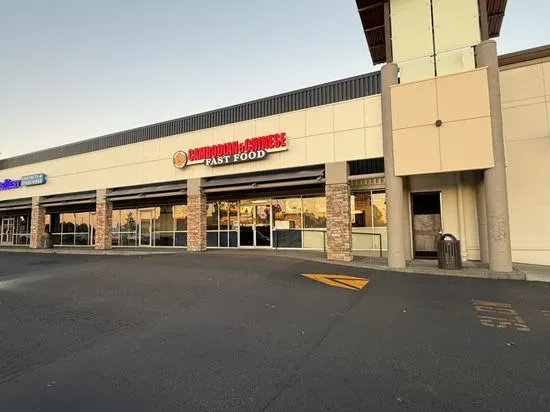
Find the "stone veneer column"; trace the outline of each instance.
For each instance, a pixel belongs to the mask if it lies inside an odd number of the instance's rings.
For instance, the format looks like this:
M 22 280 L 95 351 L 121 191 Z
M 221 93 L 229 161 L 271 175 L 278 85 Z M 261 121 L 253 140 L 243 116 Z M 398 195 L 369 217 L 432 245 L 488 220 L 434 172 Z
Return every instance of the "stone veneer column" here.
M 43 248 L 44 246 L 45 218 L 45 208 L 40 205 L 39 197 L 33 197 L 32 200 L 31 218 L 30 241 L 30 248 L 35 249 Z
M 509 273 L 513 271 L 509 219 L 504 141 L 503 130 L 498 58 L 495 40 L 488 40 L 480 43 L 476 49 L 476 62 L 478 67 L 487 67 L 488 84 L 492 133 L 492 139 L 494 162 L 494 167 L 484 170 L 484 176 L 486 207 L 488 241 L 489 269 L 493 272 Z
M 206 194 L 202 191 L 201 187 L 202 179 L 189 179 L 187 183 L 187 214 L 188 218 L 187 227 L 187 250 L 191 252 L 201 252 L 207 250 L 207 232 L 206 228 L 207 204 Z
M 386 208 L 388 239 L 388 266 L 393 269 L 401 269 L 406 267 L 405 237 L 404 218 L 404 190 L 402 177 L 395 176 L 394 167 L 393 140 L 392 129 L 391 86 L 398 83 L 398 66 L 393 63 L 386 63 L 381 70 L 381 80 L 382 84 L 381 97 L 382 122 L 383 142 L 384 167 L 386 191 Z
M 327 165 L 325 170 L 326 180 L 326 252 L 328 260 L 349 261 L 353 261 L 352 246 L 351 204 L 351 194 L 350 185 L 348 181 L 348 167 L 347 162 L 325 164 Z
M 106 197 L 106 189 L 98 189 L 96 195 L 96 226 L 95 245 L 95 249 L 100 250 L 112 249 L 112 204 Z

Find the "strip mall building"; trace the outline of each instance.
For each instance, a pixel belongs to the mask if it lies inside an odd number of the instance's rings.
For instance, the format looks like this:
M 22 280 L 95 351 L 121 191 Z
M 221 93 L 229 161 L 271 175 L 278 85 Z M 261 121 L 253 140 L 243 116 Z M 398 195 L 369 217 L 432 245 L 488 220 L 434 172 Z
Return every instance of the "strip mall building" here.
M 373 62 L 384 65 L 380 71 L 195 115 L 7 159 L 0 161 L 0 221 L 2 245 L 44 247 L 44 233 L 50 233 L 56 247 L 93 247 L 103 249 L 130 247 L 184 247 L 193 252 L 212 248 L 277 248 L 326 249 L 328 260 L 351 260 L 354 254 L 384 251 L 392 268 L 403 268 L 410 259 L 435 256 L 439 232 L 451 233 L 461 240 L 463 260 L 482 260 L 495 272 L 511 272 L 513 262 L 550 264 L 549 191 L 544 189 L 550 174 L 550 46 L 497 56 L 495 37 L 499 36 L 506 2 L 497 0 L 357 0 L 357 7 Z

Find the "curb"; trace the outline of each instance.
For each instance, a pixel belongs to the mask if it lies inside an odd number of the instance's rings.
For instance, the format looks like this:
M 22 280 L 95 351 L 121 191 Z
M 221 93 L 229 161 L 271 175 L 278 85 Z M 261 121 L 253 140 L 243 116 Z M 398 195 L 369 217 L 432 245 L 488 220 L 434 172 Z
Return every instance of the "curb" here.
M 113 250 L 77 249 L 39 249 L 17 248 L 0 248 L 0 253 L 5 252 L 42 254 L 115 256 L 145 256 L 185 254 L 194 255 L 204 254 L 233 255 L 238 254 L 250 256 L 264 256 L 284 258 L 328 264 L 338 266 L 343 266 L 397 273 L 404 273 L 425 275 L 446 276 L 465 278 L 494 279 L 497 280 L 518 280 L 527 281 L 529 277 L 525 272 L 516 268 L 513 273 L 494 273 L 482 268 L 469 268 L 458 271 L 433 268 L 429 268 L 418 266 L 409 266 L 403 269 L 399 270 L 390 269 L 387 264 L 352 261 L 347 262 L 343 261 L 330 261 L 325 258 L 287 253 L 278 250 L 276 254 L 259 251 L 235 250 L 216 249 L 203 252 L 188 252 L 184 249 L 174 250 L 147 250 L 143 251 L 135 250 L 123 250 L 117 249 Z

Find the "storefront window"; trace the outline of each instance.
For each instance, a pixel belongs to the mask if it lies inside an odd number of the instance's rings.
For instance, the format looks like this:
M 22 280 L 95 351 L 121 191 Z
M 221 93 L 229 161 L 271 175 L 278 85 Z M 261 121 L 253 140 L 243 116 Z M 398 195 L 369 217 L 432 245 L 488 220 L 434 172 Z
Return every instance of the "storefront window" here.
M 157 207 L 155 210 L 154 240 L 154 246 L 174 246 L 174 229 L 173 208 L 170 206 L 164 206 L 162 207 Z
M 273 202 L 273 212 L 275 229 L 298 229 L 302 227 L 301 221 L 302 205 L 302 198 L 291 198 L 289 199 L 275 199 Z
M 357 193 L 351 197 L 352 213 L 352 227 L 373 227 L 372 208 L 372 199 L 371 192 L 367 192 L 363 193 Z
M 220 230 L 227 230 L 229 225 L 228 204 L 227 202 L 220 202 L 218 203 L 219 207 L 219 226 Z
M 58 213 L 54 213 L 50 215 L 50 218 L 51 224 L 50 229 L 51 233 L 61 233 L 61 218 L 60 220 L 61 215 Z
M 174 237 L 174 245 L 182 247 L 183 246 L 187 246 L 187 205 L 177 205 L 173 207 L 173 215 L 175 223 L 175 227 L 176 231 Z
M 385 193 L 379 193 L 373 193 L 372 197 L 373 213 L 373 217 L 374 227 L 387 227 L 386 214 L 386 206 Z
M 15 217 L 16 226 L 14 243 L 18 245 L 24 245 L 30 243 L 30 216 L 22 215 Z
M 112 246 L 137 246 L 137 224 L 136 220 L 137 216 L 137 209 L 124 209 L 122 210 L 113 210 L 112 215 Z
M 276 247 L 289 248 L 302 248 L 302 233 L 300 229 L 302 228 L 302 198 L 290 198 L 288 199 L 276 199 L 272 201 L 273 224 L 273 242 Z
M 173 215 L 176 222 L 176 231 L 186 231 L 187 229 L 187 205 L 176 205 L 178 206 L 173 206 Z
M 303 212 L 304 222 L 304 228 L 326 228 L 326 197 L 313 197 L 311 198 L 303 198 L 302 201 Z
M 136 220 L 137 214 L 137 209 L 128 209 L 124 210 L 120 210 L 120 232 L 135 232 L 137 228 Z
M 353 250 L 379 250 L 381 244 L 383 249 L 387 249 L 387 230 L 385 192 L 379 191 L 367 191 L 355 193 L 351 198 L 352 219 L 353 245 Z
M 113 210 L 112 213 L 112 231 L 113 233 L 120 232 L 120 226 L 121 228 L 120 221 L 120 210 Z
M 51 235 L 53 244 L 64 246 L 88 246 L 93 245 L 95 232 L 94 228 L 95 216 L 95 212 L 80 212 L 76 213 L 70 212 L 64 213 L 54 213 L 46 215 L 46 229 Z M 31 229 L 29 223 L 25 224 Z
M 149 246 L 164 247 L 183 247 L 187 246 L 187 205 L 168 205 L 153 208 L 113 210 L 113 220 L 112 245 L 123 247 Z

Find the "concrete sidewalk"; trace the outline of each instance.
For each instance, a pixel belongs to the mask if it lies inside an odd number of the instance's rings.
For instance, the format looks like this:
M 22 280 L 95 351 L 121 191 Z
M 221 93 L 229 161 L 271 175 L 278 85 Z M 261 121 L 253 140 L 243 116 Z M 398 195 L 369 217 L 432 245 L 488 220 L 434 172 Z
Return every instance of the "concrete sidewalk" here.
M 550 282 L 550 267 L 533 265 L 519 264 L 514 264 L 514 272 L 507 274 L 497 274 L 490 272 L 487 265 L 471 261 L 463 262 L 463 270 L 444 270 L 437 268 L 437 260 L 414 260 L 409 262 L 407 267 L 399 272 L 409 273 L 478 278 L 523 280 L 533 281 Z M 214 254 L 219 255 L 236 256 L 265 255 L 325 263 L 331 263 L 337 265 L 386 271 L 390 271 L 385 258 L 361 255 L 355 255 L 353 262 L 327 261 L 325 253 L 321 251 L 276 249 L 211 249 L 202 253 L 206 256 Z M 30 249 L 26 247 L 6 247 L 0 248 L 0 252 L 36 253 L 53 254 L 111 255 L 112 256 L 140 256 L 165 254 L 170 255 L 188 253 L 185 248 L 122 248 L 107 250 L 96 250 L 92 248 L 64 248 L 42 249 Z

